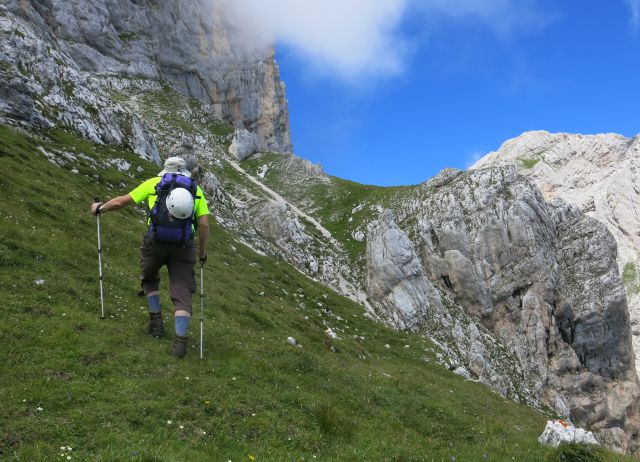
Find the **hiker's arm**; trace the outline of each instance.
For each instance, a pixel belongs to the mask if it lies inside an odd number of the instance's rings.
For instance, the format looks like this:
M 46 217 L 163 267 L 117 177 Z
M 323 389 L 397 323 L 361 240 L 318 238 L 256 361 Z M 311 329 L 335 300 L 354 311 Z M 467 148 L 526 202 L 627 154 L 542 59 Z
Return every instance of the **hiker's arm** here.
M 198 218 L 199 252 L 200 260 L 206 260 L 207 252 L 207 247 L 209 232 L 209 226 L 208 215 L 204 215 Z
M 128 194 L 113 198 L 105 203 L 96 202 L 92 204 L 91 208 L 91 212 L 95 215 L 97 214 L 98 207 L 99 205 L 99 213 L 104 213 L 110 211 L 118 210 L 133 202 L 132 197 Z

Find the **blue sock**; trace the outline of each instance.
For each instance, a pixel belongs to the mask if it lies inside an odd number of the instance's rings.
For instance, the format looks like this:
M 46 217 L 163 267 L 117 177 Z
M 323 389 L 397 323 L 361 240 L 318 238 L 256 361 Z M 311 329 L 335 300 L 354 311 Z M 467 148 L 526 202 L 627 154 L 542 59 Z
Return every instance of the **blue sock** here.
M 175 327 L 176 335 L 182 337 L 186 337 L 188 330 L 191 318 L 186 316 L 175 316 Z
M 161 312 L 160 303 L 160 296 L 158 295 L 154 295 L 146 297 L 146 299 L 148 306 L 148 311 L 151 313 L 159 313 Z

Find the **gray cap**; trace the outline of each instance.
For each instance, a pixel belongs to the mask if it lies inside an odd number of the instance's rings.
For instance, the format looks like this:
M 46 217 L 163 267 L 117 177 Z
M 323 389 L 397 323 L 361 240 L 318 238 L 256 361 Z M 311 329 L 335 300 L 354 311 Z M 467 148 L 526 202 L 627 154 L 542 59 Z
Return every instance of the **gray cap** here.
M 172 173 L 179 174 L 185 176 L 190 177 L 191 175 L 190 171 L 186 169 L 186 163 L 183 158 L 174 156 L 167 158 L 164 164 L 164 169 L 157 176 L 162 176 L 167 173 Z

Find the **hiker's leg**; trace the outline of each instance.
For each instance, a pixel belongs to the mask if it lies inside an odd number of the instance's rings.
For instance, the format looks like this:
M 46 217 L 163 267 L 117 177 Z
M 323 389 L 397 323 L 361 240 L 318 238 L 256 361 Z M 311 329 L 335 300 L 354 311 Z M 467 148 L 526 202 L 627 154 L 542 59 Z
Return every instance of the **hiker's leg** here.
M 164 337 L 164 328 L 161 315 L 159 285 L 160 281 L 159 274 L 159 270 L 165 262 L 166 256 L 166 251 L 161 244 L 155 242 L 147 235 L 144 239 L 140 251 L 141 284 L 145 295 L 150 315 L 148 330 L 149 334 L 156 337 Z
M 193 241 L 189 241 L 185 246 L 177 246 L 172 249 L 171 255 L 167 263 L 169 275 L 170 292 L 172 301 L 174 305 L 176 318 L 175 327 L 177 336 L 186 338 L 192 311 L 192 296 L 196 289 L 196 281 L 194 268 L 196 259 L 196 253 Z
M 154 241 L 146 234 L 140 249 L 140 258 L 141 284 L 145 297 L 150 298 L 150 297 L 159 296 L 159 286 L 160 282 L 159 269 L 166 263 L 167 251 L 162 244 Z

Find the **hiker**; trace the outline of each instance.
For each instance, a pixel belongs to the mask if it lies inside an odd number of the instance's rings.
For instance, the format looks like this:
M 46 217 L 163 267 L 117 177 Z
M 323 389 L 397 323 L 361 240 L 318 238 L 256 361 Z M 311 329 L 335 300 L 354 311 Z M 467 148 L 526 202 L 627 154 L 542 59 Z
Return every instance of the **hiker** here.
M 207 259 L 207 245 L 209 229 L 208 217 L 209 213 L 208 206 L 202 190 L 191 178 L 191 171 L 187 170 L 185 159 L 174 156 L 165 161 L 164 168 L 157 176 L 144 182 L 126 195 L 116 197 L 106 202 L 94 202 L 91 207 L 91 212 L 95 215 L 120 209 L 132 203 L 139 204 L 146 199 L 149 209 L 148 231 L 144 236 L 140 251 L 141 282 L 150 315 L 148 331 L 152 337 L 164 337 L 165 333 L 161 314 L 159 284 L 159 269 L 166 264 L 169 275 L 170 296 L 174 306 L 175 322 L 175 335 L 171 354 L 182 359 L 186 354 L 188 329 L 192 313 L 192 296 L 196 289 L 196 283 L 194 267 L 196 262 L 196 250 L 193 231 L 197 228 L 198 238 L 199 261 L 203 265 Z

